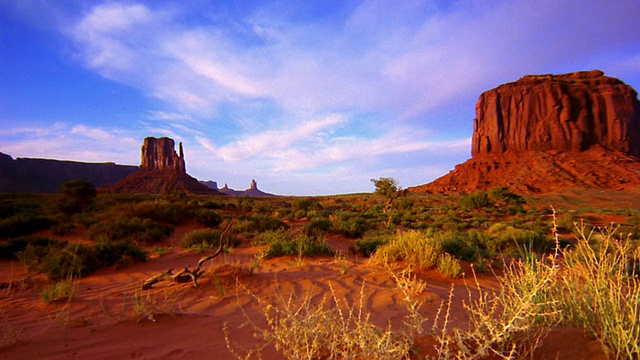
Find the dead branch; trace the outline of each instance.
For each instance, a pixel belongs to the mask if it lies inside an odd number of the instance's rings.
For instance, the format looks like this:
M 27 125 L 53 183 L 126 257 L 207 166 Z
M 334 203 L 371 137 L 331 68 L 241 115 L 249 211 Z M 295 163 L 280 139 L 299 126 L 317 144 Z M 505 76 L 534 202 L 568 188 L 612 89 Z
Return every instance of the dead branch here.
M 194 287 L 198 287 L 198 278 L 206 272 L 200 269 L 204 263 L 218 256 L 222 251 L 225 244 L 224 237 L 231 227 L 232 223 L 231 221 L 220 237 L 220 243 L 218 249 L 212 254 L 201 258 L 198 262 L 197 267 L 193 270 L 190 269 L 190 265 L 185 266 L 182 270 L 174 274 L 172 268 L 164 272 L 155 275 L 145 281 L 142 286 L 142 290 L 149 290 L 157 283 L 163 281 L 170 281 L 178 283 L 183 283 L 191 281 L 193 282 Z

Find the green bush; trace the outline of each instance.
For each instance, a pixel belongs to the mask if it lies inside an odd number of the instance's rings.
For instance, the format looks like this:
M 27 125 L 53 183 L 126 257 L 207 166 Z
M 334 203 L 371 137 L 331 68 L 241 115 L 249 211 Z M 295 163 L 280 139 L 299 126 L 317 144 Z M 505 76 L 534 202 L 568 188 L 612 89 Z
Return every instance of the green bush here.
M 25 235 L 44 229 L 50 228 L 54 221 L 46 217 L 38 215 L 31 215 L 19 214 L 0 220 L 0 238 L 7 238 Z
M 311 236 L 320 236 L 322 233 L 330 231 L 332 227 L 330 220 L 325 218 L 319 218 L 321 219 L 316 219 L 312 221 L 304 227 L 303 231 L 306 235 Z
M 553 246 L 553 242 L 548 238 L 546 234 L 524 229 L 517 229 L 511 226 L 501 223 L 496 223 L 489 228 L 489 233 L 493 235 L 494 238 L 492 242 L 488 243 L 489 250 L 493 253 L 505 253 L 516 254 L 519 247 L 524 245 L 531 246 L 534 250 L 543 251 L 550 250 Z
M 196 218 L 199 222 L 205 226 L 213 228 L 218 227 L 222 221 L 222 216 L 217 212 L 213 210 L 205 209 L 199 209 L 196 213 Z
M 302 211 L 306 212 L 312 210 L 322 210 L 323 208 L 321 204 L 311 199 L 306 198 L 304 199 L 293 200 L 292 206 L 294 211 Z
M 283 229 L 285 230 L 289 228 L 289 226 L 281 220 L 265 216 L 245 216 L 247 215 L 239 217 L 238 221 L 234 222 L 232 229 L 235 233 L 241 233 L 247 236 L 249 236 L 266 231 Z
M 476 192 L 465 195 L 460 198 L 460 202 L 462 206 L 468 209 L 480 209 L 491 206 L 491 202 L 489 196 L 486 191 L 478 191 Z
M 210 229 L 198 229 L 190 232 L 185 235 L 181 241 L 180 244 L 183 248 L 188 249 L 196 247 L 200 247 L 204 246 L 209 247 L 214 247 L 219 246 L 220 242 L 220 238 L 222 234 L 222 230 Z
M 448 232 L 437 235 L 440 238 L 443 250 L 447 253 L 457 258 L 467 261 L 474 261 L 481 252 L 477 243 L 473 242 L 468 234 L 460 232 Z
M 369 229 L 369 223 L 361 215 L 357 213 L 343 212 L 339 212 L 336 214 L 331 216 L 330 219 L 334 232 L 353 238 L 358 238 L 362 237 L 365 232 Z
M 133 263 L 146 261 L 146 252 L 141 248 L 131 242 L 121 240 L 119 241 L 101 241 L 93 246 L 98 268 L 114 265 L 128 265 Z
M 172 224 L 174 225 L 179 224 L 190 218 L 194 215 L 194 208 L 185 202 L 184 201 L 172 202 L 163 200 L 161 201 L 145 201 L 135 205 L 132 210 L 132 215 L 137 217 L 150 219 L 159 222 Z
M 302 234 L 295 236 L 289 233 L 284 236 L 276 235 L 271 237 L 267 247 L 264 251 L 264 256 L 268 258 L 282 256 L 305 256 L 328 255 L 333 255 L 334 253 L 332 249 L 327 245 L 323 239 Z
M 173 228 L 171 225 L 166 225 L 147 218 L 131 217 L 122 216 L 117 218 L 107 219 L 96 223 L 90 226 L 89 231 L 89 237 L 94 240 L 110 240 L 112 241 L 125 240 L 133 241 L 139 244 L 156 243 L 171 235 Z
M 51 279 L 56 280 L 72 277 L 83 277 L 100 268 L 115 265 L 126 265 L 146 260 L 146 253 L 134 244 L 124 241 L 110 242 L 100 242 L 91 246 L 63 241 L 52 240 L 43 238 L 35 238 L 28 242 L 23 251 L 19 252 L 19 258 L 29 270 L 35 271 L 47 274 Z
M 50 279 L 57 280 L 70 277 L 82 277 L 99 268 L 94 250 L 89 246 L 77 243 L 73 244 L 66 242 L 60 242 L 44 246 L 34 243 L 28 244 L 26 248 L 19 256 L 22 261 L 29 270 L 35 271 L 47 274 Z
M 368 235 L 363 238 L 356 241 L 355 244 L 357 248 L 357 252 L 361 254 L 366 257 L 373 255 L 379 247 L 388 243 L 390 238 L 387 236 L 368 236 Z
M 0 258 L 7 259 L 18 259 L 21 252 L 22 252 L 30 245 L 44 247 L 57 246 L 61 243 L 59 240 L 42 237 L 21 237 L 19 238 L 12 239 L 4 243 L 0 243 Z
M 272 243 L 277 242 L 285 242 L 289 240 L 290 236 L 289 232 L 285 230 L 282 229 L 278 230 L 271 230 L 258 234 L 256 238 L 252 242 L 253 245 L 263 245 Z

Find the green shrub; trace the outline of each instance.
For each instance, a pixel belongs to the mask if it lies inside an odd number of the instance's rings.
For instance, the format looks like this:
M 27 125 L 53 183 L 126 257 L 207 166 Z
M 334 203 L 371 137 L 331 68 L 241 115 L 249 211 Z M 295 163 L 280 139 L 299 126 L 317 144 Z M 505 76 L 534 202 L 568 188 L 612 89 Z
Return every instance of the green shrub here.
M 294 200 L 292 204 L 292 207 L 294 211 L 304 211 L 306 212 L 312 210 L 322 210 L 323 208 L 321 204 L 311 199 L 306 198 L 302 199 Z
M 289 232 L 285 230 L 282 229 L 278 230 L 271 230 L 258 234 L 256 238 L 252 242 L 253 245 L 263 245 L 272 243 L 277 242 L 285 242 L 289 240 L 290 236 Z
M 222 234 L 222 230 L 210 229 L 198 229 L 190 232 L 185 235 L 179 244 L 186 249 L 204 246 L 211 247 L 215 247 L 219 246 L 220 242 L 220 238 Z
M 369 225 L 366 219 L 364 219 L 361 215 L 357 213 L 343 212 L 339 212 L 330 217 L 331 224 L 335 232 L 352 238 L 359 238 L 369 229 Z
M 13 257 L 18 257 L 29 270 L 47 274 L 50 278 L 55 280 L 82 277 L 100 268 L 115 265 L 125 265 L 146 260 L 146 253 L 134 244 L 125 241 L 111 242 L 99 242 L 93 246 L 39 237 L 33 238 L 21 238 L 10 241 L 4 255 L 11 253 Z
M 145 262 L 147 257 L 144 250 L 133 243 L 123 240 L 119 241 L 101 241 L 93 246 L 95 253 L 97 264 L 97 268 L 105 267 L 115 265 L 119 266 L 132 264 L 138 262 Z
M 44 229 L 50 228 L 53 223 L 53 221 L 46 217 L 38 215 L 31 215 L 19 214 L 0 220 L 0 238 L 7 238 L 25 235 Z
M 209 227 L 214 228 L 218 227 L 222 221 L 222 216 L 217 212 L 213 210 L 205 209 L 199 209 L 196 213 L 196 218 L 199 222 L 205 226 Z
M 432 234 L 413 230 L 404 232 L 398 231 L 393 239 L 386 244 L 379 247 L 372 257 L 377 263 L 386 263 L 398 261 L 405 261 L 409 267 L 420 269 L 429 269 L 435 267 L 438 259 L 443 252 L 441 241 Z
M 498 206 L 511 205 L 517 205 L 521 204 L 525 202 L 521 196 L 514 193 L 510 192 L 509 188 L 505 186 L 499 186 L 490 190 L 488 194 L 490 201 L 494 204 Z
M 31 242 L 19 256 L 26 267 L 30 270 L 47 274 L 50 279 L 57 280 L 72 277 L 81 277 L 85 276 L 98 268 L 97 260 L 95 253 L 91 247 L 81 244 L 73 244 L 66 242 L 60 242 L 56 244 L 53 243 L 47 246 L 43 246 Z
M 553 246 L 553 242 L 543 233 L 538 233 L 532 230 L 521 229 L 517 229 L 511 226 L 501 223 L 496 223 L 489 228 L 489 232 L 494 237 L 493 241 L 487 244 L 489 249 L 493 253 L 506 253 L 515 254 L 520 246 L 526 245 L 531 247 L 536 250 L 543 251 L 550 250 Z
M 156 221 L 147 218 L 129 217 L 123 216 L 118 218 L 107 219 L 92 225 L 89 229 L 89 237 L 94 240 L 110 240 L 112 241 L 125 240 L 133 241 L 140 244 L 156 243 L 171 235 L 173 228 L 171 225 L 162 224 Z
M 184 201 L 172 202 L 163 200 L 161 201 L 145 201 L 135 205 L 132 210 L 132 215 L 137 217 L 150 219 L 159 222 L 173 224 L 179 224 L 192 217 L 195 209 Z
M 250 236 L 259 233 L 271 230 L 287 229 L 290 227 L 281 220 L 265 216 L 241 216 L 238 220 L 233 223 L 232 230 L 236 233 L 241 233 L 247 236 Z
M 333 250 L 327 245 L 323 239 L 316 237 L 308 236 L 304 234 L 300 234 L 296 236 L 292 236 L 292 234 L 287 234 L 290 236 L 273 236 L 263 254 L 266 258 L 282 256 L 305 256 L 328 255 L 333 255 Z
M 452 278 L 458 278 L 462 273 L 462 268 L 459 260 L 447 253 L 445 253 L 439 257 L 437 264 L 437 269 L 440 273 Z
M 480 253 L 480 250 L 478 244 L 473 242 L 467 233 L 457 232 L 448 232 L 437 235 L 441 241 L 443 251 L 457 258 L 467 261 L 474 261 Z
M 57 246 L 62 242 L 58 240 L 42 237 L 22 237 L 18 238 L 12 239 L 4 243 L 0 243 L 0 258 L 7 259 L 18 259 L 21 252 L 23 252 L 30 244 L 34 246 L 44 247 Z
M 387 236 L 368 236 L 368 235 L 363 238 L 356 241 L 355 244 L 357 248 L 357 252 L 364 256 L 369 257 L 374 254 L 379 247 L 388 243 L 390 238 Z
M 316 219 L 312 221 L 304 227 L 303 231 L 306 235 L 311 236 L 320 236 L 322 233 L 330 231 L 332 227 L 330 220 L 325 218 L 319 218 L 321 219 Z
M 479 191 L 465 195 L 460 198 L 460 202 L 462 206 L 468 209 L 480 209 L 488 207 L 492 205 L 487 192 L 483 191 Z

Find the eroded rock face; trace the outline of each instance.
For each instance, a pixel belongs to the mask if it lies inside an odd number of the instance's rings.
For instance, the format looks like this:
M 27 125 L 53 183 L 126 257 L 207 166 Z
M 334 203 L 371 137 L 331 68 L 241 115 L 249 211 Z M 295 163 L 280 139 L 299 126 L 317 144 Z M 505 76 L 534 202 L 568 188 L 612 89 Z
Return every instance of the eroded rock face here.
M 147 137 L 144 140 L 141 150 L 141 154 L 142 160 L 140 169 L 156 171 L 169 171 L 184 174 L 186 171 L 182 143 L 179 144 L 179 154 L 176 154 L 174 140 L 166 137 L 159 138 Z
M 176 154 L 174 140 L 166 137 L 160 138 L 146 137 L 144 141 L 141 150 L 142 161 L 140 170 L 109 186 L 102 187 L 98 190 L 105 192 L 122 193 L 168 193 L 177 190 L 193 194 L 220 194 L 217 190 L 211 189 L 186 173 L 183 149 L 180 142 L 179 147 L 179 153 Z
M 583 151 L 595 145 L 600 145 L 606 149 L 619 151 L 635 156 L 640 156 L 640 103 L 634 90 L 620 80 L 606 76 L 599 70 L 580 72 L 559 75 L 528 75 L 515 82 L 502 85 L 482 94 L 477 104 L 472 147 L 472 157 L 483 157 L 502 154 L 509 151 L 518 152 L 531 150 L 548 151 Z
M 507 186 L 520 193 L 543 193 L 572 188 L 584 188 L 610 190 L 640 191 L 640 104 L 635 90 L 621 81 L 604 75 L 600 70 L 559 75 L 530 75 L 483 93 L 476 106 L 471 159 L 457 166 L 448 174 L 428 184 L 408 189 L 417 192 L 470 192 L 490 189 L 497 186 Z

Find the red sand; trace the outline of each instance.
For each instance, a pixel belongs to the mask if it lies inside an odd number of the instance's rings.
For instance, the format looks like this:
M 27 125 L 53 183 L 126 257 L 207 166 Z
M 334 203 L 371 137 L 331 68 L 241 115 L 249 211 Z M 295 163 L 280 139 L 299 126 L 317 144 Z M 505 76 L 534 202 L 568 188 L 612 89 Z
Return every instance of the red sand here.
M 402 303 L 402 295 L 388 271 L 346 251 L 350 240 L 334 237 L 328 240 L 333 247 L 341 249 L 342 258 L 336 257 L 305 258 L 299 263 L 297 258 L 263 259 L 252 274 L 247 271 L 259 249 L 255 247 L 234 248 L 232 254 L 223 254 L 214 260 L 197 288 L 189 284 L 159 283 L 152 290 L 144 292 L 139 289 L 144 280 L 158 272 L 187 265 L 195 266 L 201 255 L 176 251 L 160 257 L 153 257 L 146 262 L 119 269 L 104 269 L 77 281 L 77 290 L 71 301 L 60 301 L 44 305 L 39 292 L 46 280 L 43 276 L 30 276 L 18 262 L 0 261 L 0 283 L 21 280 L 12 289 L 0 289 L 0 329 L 3 333 L 0 339 L 4 343 L 0 350 L 0 359 L 122 359 L 129 358 L 152 359 L 235 359 L 227 347 L 224 336 L 225 323 L 231 340 L 239 346 L 249 349 L 257 345 L 251 326 L 245 326 L 248 319 L 263 327 L 266 323 L 262 310 L 267 303 L 279 303 L 281 296 L 286 297 L 292 292 L 302 295 L 312 290 L 314 303 L 320 302 L 325 295 L 331 300 L 330 285 L 339 299 L 351 305 L 358 304 L 364 282 L 364 305 L 374 323 L 384 327 L 389 321 L 396 328 L 401 327 L 406 310 Z M 555 329 L 536 354 L 536 359 L 605 359 L 597 341 L 586 338 L 583 331 L 578 329 Z M 464 279 L 449 280 L 435 272 L 427 272 L 419 275 L 428 285 L 421 295 L 425 301 L 423 311 L 431 321 L 441 301 L 447 298 L 453 282 L 454 288 L 451 321 L 452 326 L 465 326 L 467 320 L 461 301 L 469 296 Z M 136 294 L 143 299 L 147 296 L 157 299 L 163 313 L 150 319 L 136 313 L 133 305 Z M 427 335 L 416 340 L 420 348 L 433 352 L 433 340 Z M 493 275 L 484 275 L 479 279 L 482 287 L 491 287 L 496 283 Z M 263 350 L 263 358 L 270 359 L 282 358 L 271 347 Z M 188 226 L 177 230 L 173 242 L 188 230 Z

